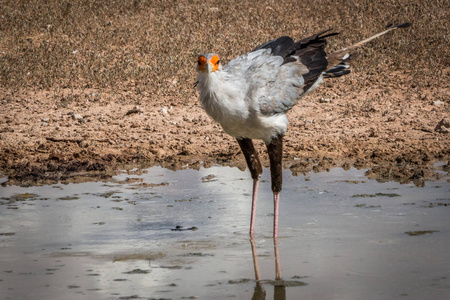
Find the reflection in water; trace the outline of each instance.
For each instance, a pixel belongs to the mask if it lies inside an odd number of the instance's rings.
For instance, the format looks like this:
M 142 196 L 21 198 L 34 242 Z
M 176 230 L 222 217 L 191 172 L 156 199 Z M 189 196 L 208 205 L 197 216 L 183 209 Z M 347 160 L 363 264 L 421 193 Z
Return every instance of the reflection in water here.
M 279 251 L 278 242 L 278 238 L 273 238 L 274 247 L 275 269 L 274 294 L 273 300 L 286 300 L 286 287 L 285 283 L 282 278 L 281 271 Z M 261 300 L 266 299 L 266 292 L 263 285 L 261 278 L 258 260 L 255 243 L 254 239 L 250 239 L 251 246 L 252 252 L 256 284 L 254 289 L 254 293 L 252 299 L 257 300 Z
M 257 300 L 262 300 L 266 298 L 266 292 L 263 285 L 261 281 L 260 271 L 259 266 L 258 259 L 256 251 L 255 243 L 254 239 L 250 239 L 253 261 L 255 276 L 255 280 L 256 284 L 254 289 L 254 293 L 252 299 Z
M 278 239 L 274 237 L 274 245 L 275 263 L 276 277 L 275 277 L 274 298 L 275 299 L 277 300 L 282 299 L 286 299 L 286 294 L 285 285 L 282 278 L 281 271 L 279 255 Z

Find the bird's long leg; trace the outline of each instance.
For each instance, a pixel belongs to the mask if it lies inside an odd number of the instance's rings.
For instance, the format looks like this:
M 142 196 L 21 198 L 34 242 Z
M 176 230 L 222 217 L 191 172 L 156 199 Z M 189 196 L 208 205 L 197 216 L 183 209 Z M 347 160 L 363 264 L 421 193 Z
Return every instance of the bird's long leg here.
M 282 155 L 283 137 L 284 136 L 280 135 L 273 138 L 271 142 L 267 144 L 270 162 L 271 179 L 273 195 L 274 203 L 274 214 L 273 233 L 273 237 L 276 238 L 278 229 L 278 215 L 279 197 L 282 187 Z
M 251 139 L 243 138 L 237 140 L 245 157 L 247 164 L 253 180 L 252 205 L 251 217 L 250 224 L 250 236 L 253 240 L 254 234 L 254 226 L 256 210 L 257 195 L 260 177 L 262 173 L 262 166 L 258 154 L 255 149 Z

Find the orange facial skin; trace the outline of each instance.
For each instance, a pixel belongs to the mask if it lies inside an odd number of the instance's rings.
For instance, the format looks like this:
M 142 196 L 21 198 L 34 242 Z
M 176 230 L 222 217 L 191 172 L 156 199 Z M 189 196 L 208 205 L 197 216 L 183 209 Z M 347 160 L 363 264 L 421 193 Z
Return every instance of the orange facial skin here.
M 211 72 L 214 72 L 219 70 L 220 60 L 218 56 L 217 55 L 213 55 L 209 61 L 207 60 L 205 56 L 201 55 L 198 59 L 198 70 L 200 71 L 207 72 L 208 70 L 208 64 L 212 65 L 211 66 Z

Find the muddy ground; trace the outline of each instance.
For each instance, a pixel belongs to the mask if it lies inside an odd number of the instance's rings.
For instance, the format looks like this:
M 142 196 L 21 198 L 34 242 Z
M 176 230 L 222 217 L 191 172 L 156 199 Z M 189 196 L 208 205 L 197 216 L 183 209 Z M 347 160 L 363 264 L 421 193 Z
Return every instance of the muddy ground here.
M 161 97 L 156 104 L 136 95 L 131 87 L 129 91 L 116 94 L 96 90 L 84 91 L 77 100 L 63 105 L 60 99 L 45 91 L 23 91 L 18 94 L 8 94 L 3 97 L 0 118 L 1 171 L 10 178 L 10 183 L 19 181 L 64 180 L 75 177 L 110 176 L 118 169 L 143 165 L 161 164 L 170 168 L 195 167 L 217 163 L 245 167 L 245 163 L 236 142 L 205 114 L 198 102 L 197 92 L 193 90 L 182 105 L 175 99 Z M 388 179 L 406 180 L 427 178 L 433 162 L 449 160 L 448 108 L 449 88 L 431 90 L 419 95 L 410 92 L 410 79 L 403 74 L 391 74 L 387 84 L 376 81 L 377 77 L 359 78 L 358 74 L 352 74 L 346 78 L 330 80 L 314 94 L 304 98 L 289 114 L 290 126 L 285 137 L 284 166 L 295 172 L 303 173 L 312 170 L 324 170 L 333 166 L 369 166 L 373 176 Z M 351 89 L 354 80 L 367 80 L 367 89 L 358 91 Z M 257 143 L 265 164 L 268 165 L 265 145 Z M 443 120 L 447 120 L 447 125 L 441 125 Z
M 255 1 L 226 3 L 181 1 L 174 3 L 168 1 L 74 2 L 5 2 L 0 42 L 0 173 L 9 178 L 9 183 L 85 180 L 112 176 L 117 169 L 149 166 L 157 164 L 172 168 L 208 166 L 216 163 L 246 167 L 236 142 L 208 117 L 199 104 L 197 92 L 193 86 L 196 79 L 195 64 L 197 54 L 212 51 L 221 54 L 224 62 L 278 36 L 290 35 L 297 39 L 330 27 L 343 34 L 329 39 L 329 49 L 339 49 L 381 30 L 390 22 L 412 21 L 412 26 L 389 34 L 359 50 L 352 63 L 353 72 L 345 77 L 327 80 L 320 88 L 300 101 L 288 114 L 290 125 L 285 138 L 284 165 L 295 173 L 324 170 L 333 166 L 370 166 L 370 175 L 381 180 L 420 181 L 431 176 L 431 168 L 436 161 L 449 162 L 450 57 L 448 50 L 449 15 L 448 2 L 435 0 L 406 3 L 399 1 L 363 2 L 343 1 L 337 10 L 333 1 L 326 1 L 319 7 L 306 3 Z M 264 165 L 268 166 L 264 145 L 260 143 L 257 147 L 263 155 Z

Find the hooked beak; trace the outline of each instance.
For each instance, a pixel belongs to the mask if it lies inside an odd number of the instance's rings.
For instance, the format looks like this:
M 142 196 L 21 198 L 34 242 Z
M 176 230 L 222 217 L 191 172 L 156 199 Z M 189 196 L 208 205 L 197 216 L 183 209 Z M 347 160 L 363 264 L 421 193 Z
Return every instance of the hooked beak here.
M 206 67 L 207 72 L 210 73 L 215 71 L 216 70 L 214 66 L 211 62 L 207 62 Z
M 208 61 L 209 62 L 207 62 L 202 66 L 198 69 L 201 71 L 209 74 L 210 73 L 214 72 L 218 70 L 218 67 L 214 66 L 214 64 Z

